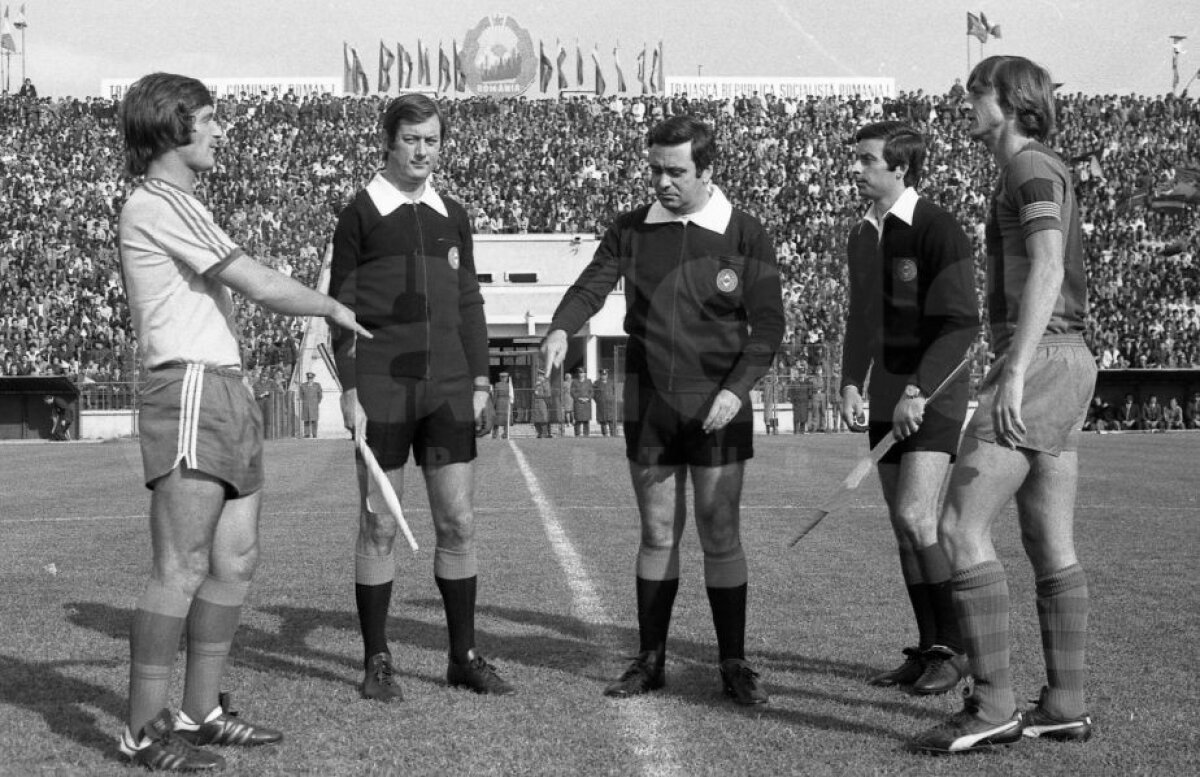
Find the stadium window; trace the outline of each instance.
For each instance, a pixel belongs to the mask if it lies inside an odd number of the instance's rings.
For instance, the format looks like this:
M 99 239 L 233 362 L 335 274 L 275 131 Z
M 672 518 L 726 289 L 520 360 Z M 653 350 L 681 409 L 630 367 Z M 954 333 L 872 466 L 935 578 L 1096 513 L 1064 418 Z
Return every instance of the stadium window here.
M 535 272 L 513 272 L 511 273 L 505 273 L 505 280 L 510 283 L 538 283 L 538 274 Z
M 490 273 L 477 273 L 477 281 L 482 284 L 483 283 L 493 283 L 493 275 Z

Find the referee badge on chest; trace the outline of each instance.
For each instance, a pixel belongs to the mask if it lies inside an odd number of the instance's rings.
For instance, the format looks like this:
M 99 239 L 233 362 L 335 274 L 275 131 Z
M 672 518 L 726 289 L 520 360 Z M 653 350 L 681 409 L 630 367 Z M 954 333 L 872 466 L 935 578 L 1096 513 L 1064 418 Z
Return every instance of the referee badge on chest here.
M 451 246 L 448 251 L 447 256 L 447 260 L 451 269 L 458 270 L 460 265 L 460 252 L 458 246 Z
M 736 272 L 728 268 L 724 268 L 719 271 L 716 276 L 716 285 L 719 291 L 728 294 L 736 290 L 739 284 L 739 280 Z
M 901 282 L 908 283 L 916 279 L 918 273 L 916 261 L 911 258 L 901 258 L 897 260 L 895 271 L 896 278 Z

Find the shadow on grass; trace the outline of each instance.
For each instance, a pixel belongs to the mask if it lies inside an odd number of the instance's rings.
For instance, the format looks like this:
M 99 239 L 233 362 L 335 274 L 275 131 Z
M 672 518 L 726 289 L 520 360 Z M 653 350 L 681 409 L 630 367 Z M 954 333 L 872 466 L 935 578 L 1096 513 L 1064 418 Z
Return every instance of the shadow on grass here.
M 6 705 L 21 707 L 41 716 L 49 730 L 58 736 L 94 750 L 107 760 L 117 762 L 125 761 L 119 755 L 110 724 L 102 727 L 86 706 L 99 708 L 120 722 L 125 720 L 126 700 L 105 686 L 90 683 L 61 673 L 60 668 L 80 666 L 112 666 L 112 661 L 74 661 L 30 662 L 0 653 L 0 697 Z
M 287 606 L 258 606 L 254 611 L 280 620 L 276 631 L 244 623 L 237 633 L 230 661 L 235 665 L 271 675 L 316 680 L 357 688 L 362 666 L 356 654 L 360 645 L 358 621 L 351 602 L 347 611 Z M 610 681 L 637 644 L 637 628 L 618 625 L 603 645 L 585 638 L 595 627 L 571 616 L 506 606 L 480 605 L 479 615 L 531 628 L 527 636 L 476 630 L 481 653 L 497 661 L 503 674 L 506 664 L 566 672 L 596 683 L 597 698 L 604 682 Z M 713 642 L 673 638 L 669 644 L 668 687 L 659 693 L 700 707 L 727 703 L 732 711 L 822 730 L 857 732 L 890 739 L 900 739 L 906 734 L 866 722 L 770 706 L 739 708 L 719 697 L 721 688 Z M 824 675 L 839 679 L 862 680 L 876 668 L 861 664 L 811 657 L 783 651 L 754 650 L 748 659 L 765 673 L 764 684 L 771 694 L 817 703 L 876 709 L 923 719 L 931 716 L 931 711 L 921 704 L 900 699 L 881 699 L 829 693 L 815 689 L 775 685 L 769 676 L 774 672 Z M 440 598 L 393 601 L 393 611 L 422 611 L 428 618 L 391 617 L 387 628 L 399 676 L 439 686 L 445 682 L 441 674 L 409 670 L 401 657 L 405 646 L 437 652 L 448 648 Z M 76 602 L 65 605 L 71 622 L 117 639 L 127 639 L 131 612 L 100 603 Z M 313 648 L 313 633 L 328 630 L 346 632 L 345 651 Z M 612 644 L 628 645 L 628 653 L 610 648 Z

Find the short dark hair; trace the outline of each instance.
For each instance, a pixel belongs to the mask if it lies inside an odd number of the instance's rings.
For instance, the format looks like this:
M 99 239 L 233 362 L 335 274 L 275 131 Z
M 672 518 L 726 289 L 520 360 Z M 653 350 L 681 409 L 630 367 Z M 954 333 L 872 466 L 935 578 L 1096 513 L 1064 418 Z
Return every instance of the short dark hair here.
M 448 123 L 437 102 L 425 95 L 417 93 L 409 93 L 398 96 L 390 102 L 381 119 L 381 126 L 384 136 L 385 144 L 384 159 L 386 160 L 388 151 L 394 144 L 400 123 L 418 124 L 434 117 L 438 118 L 440 129 L 440 139 L 444 141 L 448 131 Z
M 678 145 L 691 141 L 692 158 L 698 173 L 703 170 L 712 166 L 717 154 L 718 148 L 712 128 L 707 124 L 691 115 L 681 114 L 669 118 L 652 127 L 647 134 L 647 147 L 658 145 Z
M 890 171 L 902 164 L 907 165 L 904 181 L 906 186 L 916 186 L 921 180 L 924 162 L 927 154 L 927 145 L 923 135 L 907 124 L 897 121 L 885 121 L 868 124 L 862 127 L 855 133 L 854 142 L 880 139 L 884 140 L 883 157 Z
M 119 114 L 126 147 L 126 170 L 131 175 L 144 175 L 152 161 L 164 153 L 190 143 L 195 111 L 214 104 L 211 93 L 199 80 L 187 76 L 158 72 L 139 78 L 130 88 L 122 100 Z
M 983 60 L 974 67 L 968 79 L 968 89 L 984 88 L 994 90 L 998 103 L 1002 109 L 1014 115 L 1018 126 L 1023 134 L 1036 140 L 1044 142 L 1054 134 L 1056 127 L 1056 115 L 1053 80 L 1046 69 L 1026 58 L 1015 56 L 992 56 Z

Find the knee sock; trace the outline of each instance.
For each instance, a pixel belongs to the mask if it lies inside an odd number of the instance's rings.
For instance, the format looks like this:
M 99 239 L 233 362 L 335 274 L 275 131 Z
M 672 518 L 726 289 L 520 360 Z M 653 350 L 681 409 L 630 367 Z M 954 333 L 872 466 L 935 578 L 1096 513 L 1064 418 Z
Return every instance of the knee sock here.
M 937 629 L 936 612 L 930 588 L 924 579 L 918 557 L 913 552 L 902 549 L 900 553 L 901 570 L 918 630 L 918 648 L 924 650 L 936 643 Z
M 1048 694 L 1044 702 L 1048 713 L 1062 719 L 1075 718 L 1085 713 L 1084 688 L 1086 677 L 1085 654 L 1089 599 L 1086 576 L 1080 565 L 1074 564 L 1036 582 L 1037 604 L 1048 683 Z
M 936 543 L 917 550 L 917 557 L 920 563 L 923 580 L 928 592 L 935 625 L 933 639 L 933 644 L 941 645 L 956 652 L 962 652 L 963 648 L 961 633 L 954 607 L 950 580 L 952 572 L 944 550 Z
M 463 664 L 467 663 L 475 643 L 474 622 L 477 588 L 477 559 L 474 547 L 470 546 L 465 550 L 451 550 L 440 547 L 435 547 L 434 562 L 435 582 L 442 596 L 447 622 L 450 658 L 456 663 Z
M 388 652 L 386 628 L 395 571 L 394 552 L 384 556 L 356 554 L 355 565 L 355 597 L 364 646 L 364 664 L 375 654 Z
M 705 582 L 717 638 L 719 660 L 745 658 L 744 644 L 747 594 L 747 567 L 743 550 L 740 543 L 735 549 L 719 555 L 704 554 Z
M 654 651 L 658 661 L 663 661 L 673 605 L 679 587 L 679 555 L 677 547 L 656 548 L 641 545 L 638 552 L 636 567 L 636 586 L 639 632 L 639 652 Z
M 182 710 L 194 721 L 203 721 L 219 704 L 221 680 L 234 635 L 239 625 L 242 606 L 249 587 L 249 582 L 220 580 L 210 575 L 201 585 L 192 603 L 187 619 L 187 660 Z
M 984 720 L 999 724 L 1012 716 L 1016 707 L 1010 671 L 1009 632 L 1010 599 L 1005 571 L 999 561 L 988 561 L 954 573 L 951 579 L 953 599 L 974 683 L 974 695 L 979 701 L 979 713 Z
M 130 652 L 131 656 L 128 724 L 131 734 L 136 738 L 144 725 L 166 706 L 171 672 L 191 602 L 191 598 L 176 590 L 167 588 L 154 581 L 150 581 L 139 598 L 132 622 L 130 636 Z

